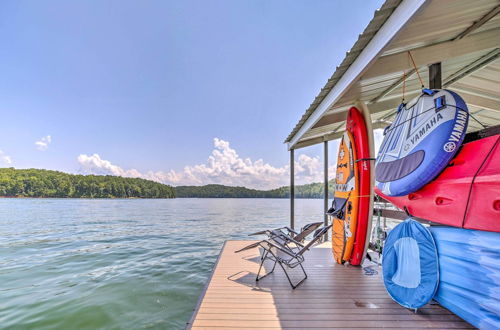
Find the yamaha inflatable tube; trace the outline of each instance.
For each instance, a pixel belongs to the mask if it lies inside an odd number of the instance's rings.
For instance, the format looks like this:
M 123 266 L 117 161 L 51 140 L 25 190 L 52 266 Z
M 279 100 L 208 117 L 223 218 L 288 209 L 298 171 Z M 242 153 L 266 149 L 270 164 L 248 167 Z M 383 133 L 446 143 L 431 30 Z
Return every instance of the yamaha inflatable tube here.
M 399 108 L 394 122 L 384 131 L 385 135 L 376 161 L 375 178 L 378 189 L 387 196 L 403 196 L 420 189 L 440 173 L 454 156 L 461 145 L 466 134 L 469 116 L 468 109 L 463 99 L 457 94 L 448 90 L 434 90 L 424 89 L 422 94 L 407 104 L 402 104 Z

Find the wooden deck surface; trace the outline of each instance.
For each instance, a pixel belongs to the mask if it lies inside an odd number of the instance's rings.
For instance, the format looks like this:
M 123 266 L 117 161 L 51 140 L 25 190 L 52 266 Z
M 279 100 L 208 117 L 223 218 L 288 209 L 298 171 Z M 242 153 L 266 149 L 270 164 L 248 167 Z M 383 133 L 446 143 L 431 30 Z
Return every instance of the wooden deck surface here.
M 259 265 L 259 250 L 255 249 L 236 254 L 233 252 L 253 241 L 227 241 L 222 250 L 211 277 L 188 326 L 193 329 L 208 329 L 221 328 L 248 329 L 252 328 L 267 329 L 283 328 L 288 329 L 351 328 L 412 328 L 434 328 L 441 329 L 472 328 L 469 324 L 439 305 L 428 305 L 418 310 L 417 314 L 400 306 L 389 297 L 383 285 L 381 277 L 381 268 L 376 268 L 378 275 L 367 276 L 360 267 L 344 266 L 335 264 L 329 248 L 314 248 L 306 253 L 305 268 L 308 274 L 308 279 L 296 289 L 292 290 L 281 269 L 277 267 L 274 273 L 256 283 L 255 278 Z

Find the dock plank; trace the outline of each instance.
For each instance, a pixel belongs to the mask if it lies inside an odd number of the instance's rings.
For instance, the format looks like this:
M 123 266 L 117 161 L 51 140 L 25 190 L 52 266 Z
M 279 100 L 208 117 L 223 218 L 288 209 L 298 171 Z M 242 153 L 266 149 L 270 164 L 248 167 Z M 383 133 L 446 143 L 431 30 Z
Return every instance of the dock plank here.
M 436 304 L 428 304 L 415 313 L 398 305 L 388 296 L 381 279 L 381 269 L 377 269 L 379 274 L 367 276 L 360 267 L 336 265 L 328 248 L 313 248 L 306 256 L 305 267 L 309 278 L 295 290 L 291 289 L 281 269 L 277 268 L 273 274 L 256 283 L 255 277 L 259 267 L 259 251 L 255 249 L 238 253 L 234 252 L 252 241 L 227 241 L 224 246 L 191 320 L 187 325 L 188 329 L 244 328 L 259 329 L 321 329 L 336 328 L 363 329 L 390 328 L 423 329 L 429 328 L 450 329 L 473 328 L 469 324 L 447 310 Z

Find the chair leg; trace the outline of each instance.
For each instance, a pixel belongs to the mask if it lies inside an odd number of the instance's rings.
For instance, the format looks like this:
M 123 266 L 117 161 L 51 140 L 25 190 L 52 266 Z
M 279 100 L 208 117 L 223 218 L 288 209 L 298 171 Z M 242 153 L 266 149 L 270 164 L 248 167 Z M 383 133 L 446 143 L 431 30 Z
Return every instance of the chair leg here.
M 307 274 L 304 268 L 301 263 L 298 264 L 303 272 L 304 276 L 300 281 L 295 284 L 293 284 L 285 267 L 277 256 L 273 254 L 270 250 L 265 250 L 265 251 L 262 256 L 261 261 L 258 272 L 256 277 L 256 281 L 258 281 L 262 279 L 270 274 L 274 272 L 277 263 L 278 263 L 284 272 L 292 288 L 292 289 L 296 289 L 299 285 L 307 279 Z M 262 276 L 259 277 L 261 271 L 264 263 L 267 259 L 275 261 L 271 270 L 271 271 Z M 273 257 L 268 257 L 269 254 L 273 255 L 271 256 Z
M 269 254 L 269 250 L 266 250 L 261 259 L 261 261 L 259 269 L 256 277 L 256 281 L 258 281 L 263 278 L 274 272 L 275 267 L 276 267 L 277 260 L 278 259 L 274 258 L 274 263 L 272 270 L 271 268 L 271 271 L 260 277 L 259 278 L 260 272 L 266 259 L 268 259 L 267 255 Z M 271 260 L 273 260 L 273 259 L 268 258 Z
M 258 272 L 256 277 L 256 281 L 259 281 L 259 275 L 263 265 L 265 258 L 267 255 L 268 251 L 266 250 L 262 253 L 261 260 Z
M 300 267 L 304 275 L 304 277 L 301 281 L 297 283 L 295 287 L 299 286 L 300 284 L 308 278 L 307 274 L 303 266 L 301 265 L 303 264 L 299 264 Z
M 280 266 L 283 270 L 292 288 L 292 289 L 296 289 L 299 285 L 307 279 L 307 273 L 306 273 L 304 268 L 303 268 L 302 264 L 299 264 L 299 265 L 301 269 L 304 274 L 304 276 L 300 281 L 295 284 L 293 284 L 285 268 L 282 264 L 281 261 L 279 264 Z
M 268 250 L 263 249 L 261 255 L 260 253 L 260 257 L 261 263 L 263 259 L 264 261 L 264 257 L 267 251 Z

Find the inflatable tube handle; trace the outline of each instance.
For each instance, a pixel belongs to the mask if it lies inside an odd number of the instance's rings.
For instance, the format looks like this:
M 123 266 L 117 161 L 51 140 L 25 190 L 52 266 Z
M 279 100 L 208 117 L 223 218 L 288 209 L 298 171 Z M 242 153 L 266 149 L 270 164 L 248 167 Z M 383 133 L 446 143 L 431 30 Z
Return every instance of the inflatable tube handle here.
M 423 90 L 422 88 L 422 93 L 430 96 L 434 95 L 436 92 L 433 90 L 432 89 L 424 88 Z

